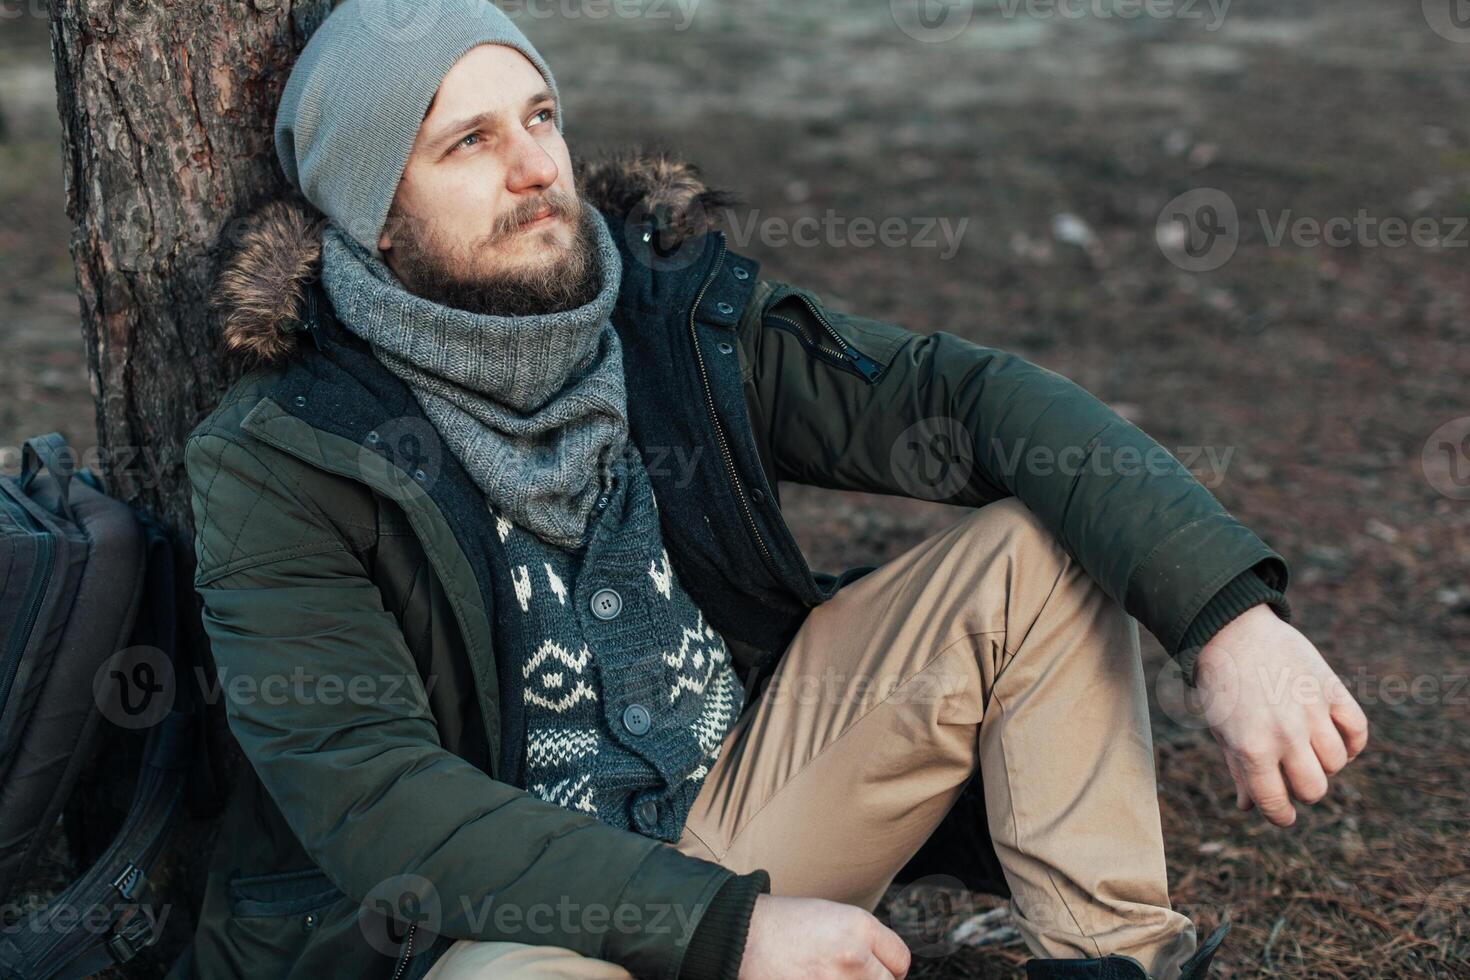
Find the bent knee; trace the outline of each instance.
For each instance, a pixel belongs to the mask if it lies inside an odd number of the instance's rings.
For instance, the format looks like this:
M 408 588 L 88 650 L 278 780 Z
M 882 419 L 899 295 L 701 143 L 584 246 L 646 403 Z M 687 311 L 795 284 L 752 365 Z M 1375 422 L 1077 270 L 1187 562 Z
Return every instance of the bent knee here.
M 1132 626 L 1132 619 L 1118 602 L 1110 597 L 1036 514 L 1016 497 L 1009 497 L 976 509 L 961 522 L 958 546 L 971 555 L 985 554 L 1004 559 L 1011 569 L 1011 586 L 1025 588 L 1040 601 L 1051 601 L 1066 593 L 1073 597 L 1066 605 L 1082 603 L 1095 608 L 1093 612 L 1097 627 L 1109 630 Z
M 1060 540 L 1033 511 L 1017 498 L 1009 497 L 975 509 L 961 522 L 960 533 L 967 546 L 993 552 L 1000 551 L 1014 555 L 1028 565 L 1047 565 L 1060 572 L 1064 566 L 1072 564 L 1073 559 Z

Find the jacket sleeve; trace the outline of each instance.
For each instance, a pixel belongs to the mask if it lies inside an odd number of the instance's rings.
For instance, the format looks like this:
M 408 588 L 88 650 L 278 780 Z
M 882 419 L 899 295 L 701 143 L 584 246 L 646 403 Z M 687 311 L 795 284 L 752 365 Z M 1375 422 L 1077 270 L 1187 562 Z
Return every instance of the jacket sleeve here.
M 944 330 L 923 336 L 900 326 L 831 309 L 814 292 L 773 280 L 762 280 L 748 303 L 739 326 L 741 349 L 775 479 L 831 488 L 909 496 L 974 507 L 1014 495 L 1038 516 L 1105 591 L 1154 634 L 1191 679 L 1201 636 L 1212 635 L 1230 602 L 1269 601 L 1284 615 L 1288 569 L 1283 558 L 1232 517 L 1174 456 L 1073 382 L 1010 353 L 976 344 Z
M 292 467 L 305 465 L 254 442 L 204 434 L 190 439 L 186 455 L 196 527 L 197 585 L 232 733 L 308 854 L 343 893 L 364 903 L 392 878 L 411 874 L 431 886 L 441 917 L 437 932 L 450 937 L 556 945 L 621 964 L 636 974 L 674 980 L 694 930 L 733 872 L 501 783 L 441 745 L 420 675 L 399 626 L 346 540 L 292 477 Z

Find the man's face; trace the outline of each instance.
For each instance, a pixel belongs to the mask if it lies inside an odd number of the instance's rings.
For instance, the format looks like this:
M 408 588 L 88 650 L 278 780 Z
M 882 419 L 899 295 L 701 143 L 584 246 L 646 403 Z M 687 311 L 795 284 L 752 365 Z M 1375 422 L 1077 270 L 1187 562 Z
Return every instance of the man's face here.
M 555 101 L 542 76 L 525 56 L 511 47 L 486 44 L 471 49 L 446 75 L 420 128 L 379 244 L 386 262 L 407 288 L 419 295 L 460 309 L 511 316 L 570 309 L 594 300 L 600 288 L 592 209 L 577 196 L 568 148 L 555 123 Z

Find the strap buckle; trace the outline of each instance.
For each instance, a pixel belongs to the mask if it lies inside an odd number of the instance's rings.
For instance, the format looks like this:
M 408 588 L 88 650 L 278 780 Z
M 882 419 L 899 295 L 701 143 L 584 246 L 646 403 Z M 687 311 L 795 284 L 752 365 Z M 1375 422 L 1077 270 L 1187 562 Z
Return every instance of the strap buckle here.
M 150 917 L 136 910 L 130 918 L 114 927 L 114 931 L 105 941 L 106 947 L 116 963 L 121 964 L 128 962 L 140 951 L 156 942 L 159 936 Z

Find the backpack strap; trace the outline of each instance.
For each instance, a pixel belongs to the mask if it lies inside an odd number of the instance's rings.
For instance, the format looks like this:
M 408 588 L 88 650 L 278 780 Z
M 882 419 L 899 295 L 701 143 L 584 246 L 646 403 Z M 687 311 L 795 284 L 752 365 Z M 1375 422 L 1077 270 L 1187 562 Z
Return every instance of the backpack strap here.
M 175 700 L 167 716 L 149 731 L 144 749 L 143 761 L 129 810 L 113 842 L 90 869 L 0 942 L 0 978 L 7 980 L 78 980 L 130 959 L 159 938 L 159 919 L 151 903 L 148 875 L 165 846 L 179 816 L 192 754 L 192 726 L 196 711 L 191 687 L 177 682 Z M 157 644 L 179 677 L 174 600 L 173 554 L 168 533 L 150 517 L 140 514 L 147 534 L 149 611 L 157 625 Z
M 47 434 L 27 439 L 22 446 L 22 463 L 18 481 L 20 488 L 28 493 L 41 468 L 45 467 L 55 482 L 59 499 L 54 509 L 67 520 L 75 521 L 70 504 L 70 481 L 77 468 L 73 452 L 62 435 L 56 431 Z

